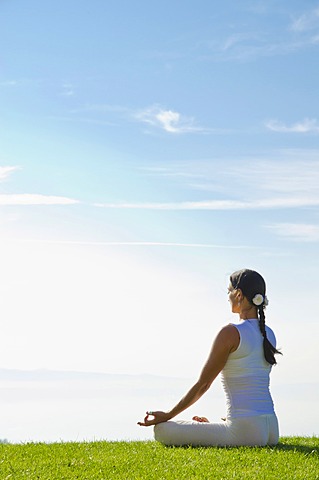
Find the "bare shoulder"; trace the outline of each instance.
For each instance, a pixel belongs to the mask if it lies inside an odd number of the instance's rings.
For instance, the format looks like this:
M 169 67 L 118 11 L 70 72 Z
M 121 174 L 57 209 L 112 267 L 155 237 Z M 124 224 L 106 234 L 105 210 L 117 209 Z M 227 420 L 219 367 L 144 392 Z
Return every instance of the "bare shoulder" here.
M 234 336 L 235 337 L 239 336 L 239 333 L 237 328 L 232 324 L 228 324 L 224 326 L 223 326 L 217 335 L 218 336 L 227 337 L 231 336 L 230 337 Z
M 230 324 L 228 324 L 221 328 L 216 337 L 215 342 L 220 343 L 221 343 L 228 346 L 230 351 L 234 351 L 238 348 L 240 340 L 240 336 L 238 330 L 234 325 Z

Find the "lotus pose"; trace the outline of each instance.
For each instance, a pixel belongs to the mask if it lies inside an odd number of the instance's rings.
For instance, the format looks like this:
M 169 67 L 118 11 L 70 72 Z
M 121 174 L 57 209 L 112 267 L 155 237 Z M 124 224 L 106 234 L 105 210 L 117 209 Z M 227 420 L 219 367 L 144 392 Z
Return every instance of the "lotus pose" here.
M 252 270 L 244 269 L 231 274 L 228 291 L 229 299 L 233 313 L 239 314 L 239 323 L 228 325 L 222 328 L 215 338 L 208 358 L 201 372 L 198 380 L 178 403 L 170 411 L 147 411 L 144 420 L 137 423 L 142 426 L 154 426 L 154 438 L 166 445 L 219 446 L 261 446 L 277 444 L 279 436 L 278 423 L 269 389 L 269 379 L 271 368 L 276 363 L 275 354 L 281 353 L 276 349 L 276 341 L 274 333 L 265 323 L 265 309 L 267 302 L 265 281 L 260 274 Z M 220 372 L 227 402 L 227 416 L 221 423 L 210 423 L 206 417 L 193 417 L 192 421 L 170 421 L 176 416 L 196 402 L 209 388 Z

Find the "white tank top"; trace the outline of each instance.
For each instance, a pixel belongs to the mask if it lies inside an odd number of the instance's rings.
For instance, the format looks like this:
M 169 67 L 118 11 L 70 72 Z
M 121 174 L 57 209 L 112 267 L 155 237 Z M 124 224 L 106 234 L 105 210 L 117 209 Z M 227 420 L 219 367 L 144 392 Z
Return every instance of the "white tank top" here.
M 232 352 L 229 356 L 225 366 L 221 373 L 222 383 L 226 394 L 227 412 L 227 418 L 233 417 L 254 416 L 274 413 L 274 407 L 269 388 L 269 377 L 272 366 L 264 359 L 263 344 L 263 338 L 259 328 L 259 322 L 256 318 L 255 319 L 243 320 L 238 324 L 233 324 L 239 332 L 240 338 L 240 342 L 236 351 Z M 276 340 L 273 331 L 266 325 L 267 338 L 276 348 Z

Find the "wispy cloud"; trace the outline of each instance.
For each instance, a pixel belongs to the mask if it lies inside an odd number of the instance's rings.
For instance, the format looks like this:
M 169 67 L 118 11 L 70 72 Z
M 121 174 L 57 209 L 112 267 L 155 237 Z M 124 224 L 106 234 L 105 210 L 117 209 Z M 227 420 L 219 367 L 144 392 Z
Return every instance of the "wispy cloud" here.
M 218 198 L 233 198 L 235 194 L 241 192 L 241 198 L 249 192 L 250 198 L 258 199 L 272 197 L 295 197 L 308 198 L 319 197 L 319 150 L 313 149 L 281 149 L 276 151 L 269 152 L 263 156 L 253 155 L 246 157 L 237 156 L 234 158 L 198 160 L 193 162 L 180 162 L 155 168 L 148 167 L 147 171 L 152 175 L 176 185 L 183 183 L 183 187 L 204 192 L 219 192 Z
M 249 159 L 245 158 L 213 159 L 205 161 L 181 162 L 154 168 L 149 167 L 146 171 L 157 177 L 159 182 L 169 182 L 172 188 L 178 188 L 182 185 L 183 192 L 188 191 L 187 197 L 180 201 L 174 201 L 174 196 L 169 198 L 165 201 L 154 201 L 154 196 L 150 201 L 140 202 L 115 202 L 95 203 L 96 207 L 112 209 L 122 209 L 176 211 L 251 211 L 313 209 L 319 207 L 319 150 L 292 149 L 275 151 L 262 158 L 253 156 Z
M 244 62 L 253 61 L 259 58 L 288 55 L 310 47 L 319 43 L 319 7 L 292 18 L 290 11 L 286 17 L 286 22 L 282 12 L 282 21 L 278 30 L 278 14 L 276 11 L 270 12 L 269 4 L 265 10 L 263 5 L 260 5 L 260 12 L 253 7 L 249 9 L 251 13 L 266 13 L 267 10 L 268 15 L 273 15 L 274 21 L 269 20 L 267 29 L 263 28 L 260 29 L 256 28 L 255 14 L 250 24 L 248 17 L 245 30 L 240 27 L 235 31 L 230 34 L 216 38 L 207 42 L 198 42 L 196 51 L 201 53 L 197 57 L 201 60 L 221 61 L 222 62 L 235 61 Z
M 289 126 L 284 123 L 277 120 L 271 120 L 265 123 L 265 126 L 270 130 L 275 132 L 284 133 L 319 133 L 319 123 L 317 119 L 313 119 L 305 118 L 305 119 Z
M 286 55 L 292 53 L 317 42 L 314 38 L 285 38 L 274 41 L 273 39 L 274 35 L 270 33 L 262 35 L 252 32 L 251 34 L 239 32 L 226 37 L 220 41 L 216 41 L 206 46 L 202 46 L 201 51 L 198 58 L 203 61 L 212 61 L 227 62 L 231 61 L 240 62 L 247 62 L 254 61 L 259 58 L 266 57 L 270 57 Z
M 148 107 L 133 114 L 133 118 L 141 122 L 163 130 L 171 134 L 196 133 L 225 133 L 224 131 L 216 129 L 211 129 L 196 125 L 194 118 L 185 116 L 178 112 L 170 109 L 166 109 L 158 105 L 153 105 L 155 106 Z
M 180 113 L 172 110 L 162 108 L 158 106 L 152 106 L 140 111 L 135 113 L 134 116 L 137 120 L 152 126 L 157 127 L 164 130 L 169 133 L 187 133 L 191 132 L 198 131 L 198 127 L 194 127 L 194 120 L 181 115 Z
M 138 122 L 149 126 L 156 130 L 161 130 L 170 134 L 185 134 L 189 133 L 196 134 L 224 134 L 231 133 L 229 129 L 205 127 L 197 124 L 194 117 L 186 116 L 175 110 L 161 106 L 157 104 L 139 109 L 135 109 L 120 105 L 102 104 L 87 104 L 80 108 L 74 109 L 69 112 L 72 116 L 61 118 L 61 120 L 73 121 L 77 121 L 115 126 L 121 126 L 123 122 Z M 89 117 L 85 117 L 84 114 L 89 114 Z
M 70 205 L 80 203 L 79 201 L 68 197 L 60 196 L 37 194 L 0 194 L 0 206 L 12 206 L 49 205 Z M 0 166 L 0 182 L 5 180 L 14 172 L 21 168 L 17 166 Z
M 299 198 L 293 197 L 286 198 L 269 198 L 257 200 L 245 201 L 228 200 L 192 201 L 164 203 L 159 202 L 129 203 L 95 203 L 94 206 L 102 208 L 115 209 L 132 209 L 155 210 L 249 210 L 272 209 L 284 209 L 319 206 L 319 197 L 308 198 L 304 197 Z
M 38 205 L 70 205 L 79 203 L 79 201 L 71 198 L 60 196 L 56 196 L 36 194 L 0 194 L 0 206 L 15 206 L 19 205 L 23 206 Z
M 0 182 L 6 180 L 12 173 L 20 168 L 21 167 L 15 166 L 0 166 Z
M 9 239 L 13 241 L 20 243 L 47 243 L 51 244 L 72 245 L 79 245 L 115 247 L 119 246 L 120 247 L 124 246 L 133 247 L 178 247 L 187 248 L 222 249 L 257 249 L 260 248 L 255 246 L 249 245 L 236 245 L 216 244 L 194 243 L 163 242 L 152 242 L 148 241 L 132 242 L 117 241 L 111 242 L 78 241 L 70 240 L 71 241 L 63 240 L 48 240 L 26 239 Z
M 233 188 L 250 191 L 253 196 L 259 199 L 261 196 L 286 198 L 291 197 L 297 199 L 310 199 L 315 200 L 319 198 L 319 150 L 295 149 L 287 150 L 283 149 L 269 154 L 270 159 L 253 158 L 249 161 L 243 160 L 232 165 L 229 169 L 224 171 L 224 176 L 228 175 L 228 184 L 232 184 Z
M 263 45 L 262 37 L 258 34 L 254 32 L 239 32 L 230 35 L 223 40 L 220 45 L 220 48 L 224 53 L 231 52 L 235 53 L 240 56 L 245 56 L 245 53 L 249 55 L 253 52 L 254 49 L 259 48 Z
M 266 228 L 272 231 L 279 236 L 291 239 L 291 240 L 305 242 L 319 242 L 319 225 L 314 224 L 296 223 L 279 223 L 277 224 L 267 225 Z
M 319 28 L 319 8 L 315 9 L 307 12 L 294 19 L 292 24 L 290 29 L 296 32 L 303 32 Z

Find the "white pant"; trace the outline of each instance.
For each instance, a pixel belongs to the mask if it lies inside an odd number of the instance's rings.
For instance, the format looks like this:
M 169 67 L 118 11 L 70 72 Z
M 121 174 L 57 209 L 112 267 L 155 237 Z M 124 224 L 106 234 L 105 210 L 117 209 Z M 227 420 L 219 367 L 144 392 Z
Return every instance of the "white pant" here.
M 278 422 L 275 414 L 246 417 L 229 418 L 224 423 L 201 423 L 193 421 L 170 421 L 157 424 L 154 428 L 154 435 L 156 440 L 166 445 L 183 446 L 183 445 L 200 446 L 256 446 L 275 445 L 278 443 L 279 435 Z

